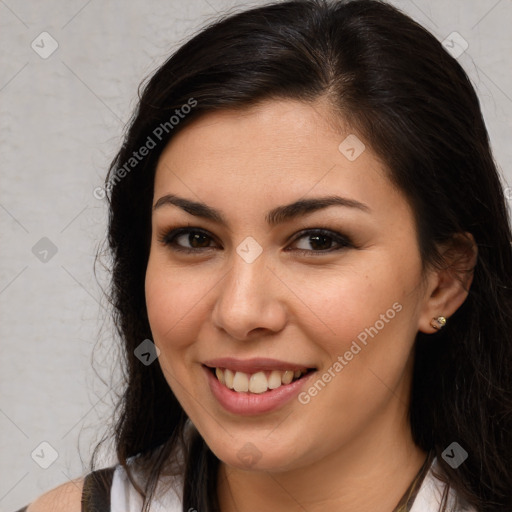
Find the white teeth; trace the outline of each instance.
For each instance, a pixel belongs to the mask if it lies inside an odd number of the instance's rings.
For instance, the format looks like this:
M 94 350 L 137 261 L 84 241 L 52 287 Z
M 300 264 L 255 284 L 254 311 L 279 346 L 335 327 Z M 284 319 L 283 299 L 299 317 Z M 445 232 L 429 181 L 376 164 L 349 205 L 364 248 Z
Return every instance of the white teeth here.
M 227 369 L 215 368 L 215 374 L 218 380 L 228 388 L 238 392 L 248 392 L 260 394 L 270 390 L 276 389 L 283 385 L 286 385 L 299 378 L 306 373 L 306 370 L 288 370 L 284 371 L 274 370 L 267 375 L 265 371 L 260 371 L 253 374 L 247 374 L 243 372 L 237 372 Z
M 269 379 L 268 377 L 268 388 L 271 389 L 275 389 L 281 386 L 282 384 L 281 378 L 283 373 L 275 370 L 270 373 Z
M 225 384 L 229 389 L 233 389 L 233 385 L 234 375 L 232 371 L 228 369 L 225 369 L 224 372 L 224 378 Z
M 234 390 L 238 392 L 247 392 L 249 389 L 249 379 L 247 375 L 247 374 L 240 372 L 236 372 L 234 376 L 233 385 Z
M 268 382 L 266 376 L 264 372 L 258 372 L 250 376 L 249 385 L 249 391 L 252 393 L 262 393 L 268 390 Z
M 282 377 L 282 383 L 285 384 L 290 384 L 292 381 L 294 376 L 294 372 L 292 371 L 286 370 L 288 371 L 285 371 Z

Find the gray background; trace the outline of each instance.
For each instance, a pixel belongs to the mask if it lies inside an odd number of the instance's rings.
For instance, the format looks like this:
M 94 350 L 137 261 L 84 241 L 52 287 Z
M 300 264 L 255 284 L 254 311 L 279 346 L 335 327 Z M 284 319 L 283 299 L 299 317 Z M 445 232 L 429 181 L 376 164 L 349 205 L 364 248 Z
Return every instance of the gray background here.
M 123 129 L 136 103 L 137 85 L 189 36 L 225 9 L 266 3 L 262 2 L 206 0 L 106 0 L 71 0 L 65 1 L 0 0 L 0 160 L 1 164 L 0 193 L 0 511 L 10 512 L 34 499 L 40 493 L 81 474 L 89 460 L 92 444 L 103 431 L 116 394 L 115 346 L 100 284 L 107 280 L 100 266 L 97 281 L 93 271 L 94 256 L 106 233 L 106 202 L 94 197 L 93 190 L 101 184 L 107 168 L 120 143 Z M 456 30 L 470 45 L 458 59 L 470 75 L 480 96 L 496 159 L 506 181 L 512 184 L 512 71 L 511 0 L 402 0 L 393 2 L 434 33 L 441 41 Z M 39 35 L 46 30 L 60 46 L 50 57 L 42 58 L 31 46 L 31 42 L 42 55 L 51 48 L 49 38 Z M 91 366 L 91 357 L 96 344 L 96 370 L 107 382 L 103 383 Z M 59 456 L 46 470 L 39 466 L 52 462 L 53 448 Z M 107 451 L 103 460 L 107 464 L 113 460 Z

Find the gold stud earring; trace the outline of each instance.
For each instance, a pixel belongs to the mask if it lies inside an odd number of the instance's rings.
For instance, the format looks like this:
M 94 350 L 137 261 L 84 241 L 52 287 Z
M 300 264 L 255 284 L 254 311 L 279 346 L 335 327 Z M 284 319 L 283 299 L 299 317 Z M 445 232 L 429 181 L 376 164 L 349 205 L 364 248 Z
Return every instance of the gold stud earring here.
M 440 317 L 433 318 L 430 323 L 430 324 L 434 329 L 439 330 L 446 325 L 446 318 L 443 316 L 438 316 Z

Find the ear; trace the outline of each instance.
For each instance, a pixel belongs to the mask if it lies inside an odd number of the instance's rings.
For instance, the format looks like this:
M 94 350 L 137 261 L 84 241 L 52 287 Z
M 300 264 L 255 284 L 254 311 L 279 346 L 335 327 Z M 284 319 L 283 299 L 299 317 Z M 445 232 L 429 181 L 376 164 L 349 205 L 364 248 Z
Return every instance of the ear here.
M 436 328 L 431 325 L 432 319 L 442 316 L 448 319 L 463 303 L 467 297 L 473 278 L 478 252 L 477 246 L 473 237 L 470 233 L 457 233 L 450 241 L 439 247 L 443 262 L 442 268 L 432 268 L 428 274 L 424 302 L 418 325 L 418 330 L 424 333 L 431 334 L 437 332 Z

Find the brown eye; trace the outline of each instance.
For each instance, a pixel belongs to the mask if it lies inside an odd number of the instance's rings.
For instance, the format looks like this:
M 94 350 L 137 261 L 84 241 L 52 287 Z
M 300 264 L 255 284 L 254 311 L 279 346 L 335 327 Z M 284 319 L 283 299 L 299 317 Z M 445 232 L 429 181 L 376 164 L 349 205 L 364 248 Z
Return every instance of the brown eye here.
M 348 248 L 354 246 L 346 236 L 336 232 L 324 229 L 309 229 L 301 232 L 295 239 L 292 245 L 297 245 L 297 242 L 303 239 L 305 241 L 300 243 L 303 247 L 292 249 L 306 255 L 320 255 Z M 210 244 L 215 239 L 206 232 L 200 229 L 194 228 L 177 228 L 167 232 L 160 238 L 160 242 L 169 247 L 175 251 L 187 253 L 197 253 L 216 248 Z
M 164 245 L 170 246 L 173 250 L 186 252 L 189 253 L 212 248 L 210 244 L 213 238 L 202 230 L 194 229 L 181 228 L 172 230 L 166 233 L 160 240 Z
M 353 245 L 348 238 L 338 233 L 329 230 L 317 229 L 304 231 L 295 239 L 294 244 L 298 241 L 304 239 L 305 241 L 302 248 L 298 248 L 297 250 L 305 254 L 310 253 L 322 253 L 331 252 L 345 248 L 353 247 Z M 338 247 L 332 248 L 334 242 Z
M 191 232 L 188 234 L 183 234 L 175 238 L 176 241 L 182 238 L 188 241 L 192 248 L 201 248 L 209 246 L 209 237 L 203 233 L 197 232 Z

